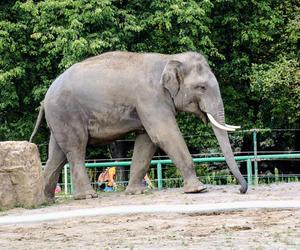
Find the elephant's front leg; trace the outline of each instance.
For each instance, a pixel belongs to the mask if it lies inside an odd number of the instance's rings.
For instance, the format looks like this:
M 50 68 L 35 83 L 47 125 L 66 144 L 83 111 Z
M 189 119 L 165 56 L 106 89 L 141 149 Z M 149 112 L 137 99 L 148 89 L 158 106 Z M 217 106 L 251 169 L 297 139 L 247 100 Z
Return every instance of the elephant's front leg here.
M 130 176 L 129 183 L 126 189 L 126 194 L 139 194 L 143 193 L 145 188 L 143 184 L 143 179 L 147 172 L 149 168 L 150 162 L 157 148 L 148 135 L 148 134 L 144 133 L 146 134 L 141 134 L 137 136 L 134 147 L 133 157 L 131 166 L 130 171 Z
M 195 193 L 204 191 L 206 188 L 198 179 L 195 171 L 193 161 L 186 144 L 180 131 L 177 124 L 175 116 L 172 112 L 168 107 L 164 107 L 164 105 L 160 105 L 159 109 L 157 108 L 151 110 L 151 108 L 141 106 L 140 109 L 139 115 L 146 130 L 152 141 L 164 150 L 179 169 L 184 179 L 184 193 Z M 143 108 L 145 108 L 147 112 L 143 112 Z
M 157 139 L 160 146 L 168 155 L 175 164 L 180 171 L 184 179 L 184 193 L 197 193 L 202 192 L 206 190 L 206 188 L 203 183 L 201 183 L 197 177 L 191 155 L 188 150 L 187 146 L 180 132 L 175 130 L 175 128 L 171 130 L 171 125 L 164 127 L 160 130 L 167 130 L 158 135 Z M 177 128 L 177 123 L 176 126 Z

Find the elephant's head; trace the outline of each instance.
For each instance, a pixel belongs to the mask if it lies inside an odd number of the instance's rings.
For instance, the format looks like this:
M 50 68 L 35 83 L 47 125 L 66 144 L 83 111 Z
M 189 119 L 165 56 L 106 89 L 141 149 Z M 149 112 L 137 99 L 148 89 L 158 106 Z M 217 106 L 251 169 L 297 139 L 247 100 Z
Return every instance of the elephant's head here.
M 210 121 L 227 163 L 231 171 L 241 185 L 240 192 L 245 193 L 248 187 L 246 182 L 239 170 L 233 155 L 228 136 L 228 131 L 234 131 L 239 126 L 230 126 L 225 123 L 224 105 L 223 104 L 217 79 L 211 70 L 205 58 L 201 54 L 190 52 L 182 54 L 178 54 L 173 59 L 168 61 L 164 69 L 161 79 L 162 84 L 173 100 L 176 110 L 189 112 L 193 113 L 205 122 Z

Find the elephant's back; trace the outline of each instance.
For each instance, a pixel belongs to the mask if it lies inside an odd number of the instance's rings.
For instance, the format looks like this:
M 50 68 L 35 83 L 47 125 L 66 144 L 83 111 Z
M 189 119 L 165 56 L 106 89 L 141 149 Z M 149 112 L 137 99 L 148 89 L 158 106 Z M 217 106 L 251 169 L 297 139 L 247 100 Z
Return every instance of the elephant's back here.
M 63 73 L 56 78 L 50 86 L 46 94 L 45 99 L 46 103 L 50 101 L 50 100 L 54 100 L 62 94 L 60 93 L 67 92 L 71 92 L 71 87 L 69 83 L 70 81 L 68 80 L 69 76 L 69 72 L 73 66 L 72 66 Z
M 114 51 L 112 52 L 108 52 L 95 56 L 89 58 L 82 61 L 83 62 L 78 63 L 83 66 L 99 65 L 106 66 L 104 65 L 111 66 L 118 66 L 116 65 L 123 66 L 128 66 L 132 64 L 136 65 L 140 65 L 144 63 L 144 60 L 145 54 L 141 53 L 128 52 L 120 51 Z
M 144 92 L 148 89 L 159 83 L 160 76 L 165 62 L 168 58 L 168 55 L 152 53 L 137 53 L 116 51 L 114 52 L 109 52 L 89 58 L 73 65 L 63 73 L 53 82 L 48 91 L 45 98 L 45 102 L 64 102 L 72 98 L 79 100 L 83 103 L 90 105 L 91 102 L 97 103 L 101 102 L 106 103 L 110 103 L 113 101 L 107 99 L 117 95 L 118 99 L 116 102 L 134 104 L 135 99 L 134 95 L 138 94 L 140 91 Z

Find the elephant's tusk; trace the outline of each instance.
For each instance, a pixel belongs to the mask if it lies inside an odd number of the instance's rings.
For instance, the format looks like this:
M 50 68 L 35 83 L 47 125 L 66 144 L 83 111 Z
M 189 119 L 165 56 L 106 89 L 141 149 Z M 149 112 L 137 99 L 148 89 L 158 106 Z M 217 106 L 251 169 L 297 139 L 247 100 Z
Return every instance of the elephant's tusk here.
M 229 131 L 235 131 L 235 128 L 231 128 L 224 126 L 220 124 L 215 120 L 211 114 L 207 113 L 207 115 L 211 123 L 216 127 L 222 130 Z
M 242 126 L 237 126 L 229 125 L 225 124 L 225 127 L 235 129 L 240 129 L 241 127 Z

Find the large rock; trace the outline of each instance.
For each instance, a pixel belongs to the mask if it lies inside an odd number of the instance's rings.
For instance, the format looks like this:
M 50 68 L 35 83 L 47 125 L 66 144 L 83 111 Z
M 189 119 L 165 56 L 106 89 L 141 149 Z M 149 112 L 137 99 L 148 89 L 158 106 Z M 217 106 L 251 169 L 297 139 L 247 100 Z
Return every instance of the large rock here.
M 39 205 L 45 201 L 44 192 L 43 193 L 44 182 L 42 174 L 41 163 L 39 153 L 36 145 L 25 141 L 9 141 L 5 142 L 0 142 L 0 207 L 11 208 L 15 206 L 32 207 Z

